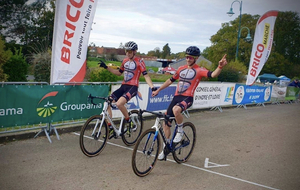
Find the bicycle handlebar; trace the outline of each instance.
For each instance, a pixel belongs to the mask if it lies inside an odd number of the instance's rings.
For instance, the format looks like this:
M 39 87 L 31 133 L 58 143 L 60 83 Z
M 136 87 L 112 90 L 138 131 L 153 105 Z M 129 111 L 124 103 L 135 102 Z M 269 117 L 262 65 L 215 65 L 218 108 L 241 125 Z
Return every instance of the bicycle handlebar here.
M 97 105 L 98 104 L 94 103 L 93 99 L 101 99 L 107 101 L 108 101 L 108 98 L 106 97 L 104 97 L 92 96 L 90 93 L 88 97 L 88 103 L 90 101 L 93 105 Z
M 141 115 L 145 112 L 150 113 L 157 116 L 158 117 L 163 118 L 167 121 L 170 121 L 176 118 L 173 117 L 170 117 L 170 115 L 167 115 L 161 112 L 156 112 L 145 110 L 140 109 L 140 113 Z

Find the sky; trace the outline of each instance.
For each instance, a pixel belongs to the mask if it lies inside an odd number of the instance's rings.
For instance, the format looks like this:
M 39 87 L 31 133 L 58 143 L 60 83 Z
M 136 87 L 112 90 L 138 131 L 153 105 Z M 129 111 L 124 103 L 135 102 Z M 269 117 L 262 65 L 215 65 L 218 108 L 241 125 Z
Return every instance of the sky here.
M 98 0 L 94 21 L 90 35 L 89 44 L 93 42 L 97 47 L 111 47 L 118 48 L 122 42 L 123 46 L 127 41 L 135 41 L 138 45 L 138 51 L 146 54 L 150 51 L 158 47 L 161 51 L 164 45 L 168 44 L 171 49 L 171 53 L 176 53 L 185 51 L 188 46 L 198 46 L 202 52 L 207 47 L 211 46 L 210 38 L 221 28 L 222 23 L 230 22 L 240 16 L 240 1 L 226 0 L 125 0 Z M 271 10 L 286 11 L 292 11 L 300 13 L 300 0 L 242 0 L 242 14 L 261 15 Z M 234 14 L 231 18 L 226 14 L 229 10 L 232 4 Z

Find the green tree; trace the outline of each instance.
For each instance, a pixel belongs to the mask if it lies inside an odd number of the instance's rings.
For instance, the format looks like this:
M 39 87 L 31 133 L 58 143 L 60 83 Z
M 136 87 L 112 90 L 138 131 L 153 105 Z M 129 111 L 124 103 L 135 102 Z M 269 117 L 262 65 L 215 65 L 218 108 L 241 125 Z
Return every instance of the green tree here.
M 37 41 L 43 41 L 48 37 L 52 44 L 52 41 L 54 20 L 55 0 L 38 0 L 31 3 L 27 3 L 28 0 L 9 0 L 7 1 L 1 1 L 0 6 L 0 26 L 1 34 L 11 41 L 15 42 L 19 41 L 25 45 L 30 44 Z
M 274 47 L 273 51 L 278 53 L 284 56 L 285 59 L 294 64 L 296 64 L 300 65 L 300 20 L 299 13 L 295 12 L 291 12 L 289 11 L 287 12 L 279 12 L 278 16 L 277 17 L 274 29 L 274 40 L 273 47 Z
M 273 73 L 277 75 L 285 75 L 291 78 L 296 76 L 300 76 L 300 23 L 299 14 L 295 12 L 279 12 L 275 24 L 273 45 L 271 53 L 261 72 L 262 73 L 266 72 Z M 236 19 L 227 23 L 223 23 L 221 29 L 216 34 L 211 37 L 212 46 L 204 49 L 202 55 L 214 63 L 218 62 L 222 55 L 226 53 L 228 62 L 233 61 L 235 58 L 237 43 L 237 34 L 239 22 L 239 18 Z M 238 60 L 248 68 L 251 56 L 252 48 L 253 43 L 249 43 L 243 40 L 247 35 L 248 30 L 244 29 L 241 32 L 241 39 L 240 37 Z M 248 27 L 250 30 L 250 34 L 253 40 L 257 22 L 261 15 L 256 15 L 252 16 L 247 14 L 242 15 L 241 27 Z
M 0 37 L 0 81 L 7 81 L 8 76 L 4 72 L 3 67 L 5 63 L 9 60 L 12 55 L 12 52 L 9 50 L 5 50 L 5 46 L 4 39 L 3 41 L 1 35 Z
M 51 51 L 50 49 L 46 49 L 42 50 L 38 49 L 35 53 L 31 54 L 31 60 L 33 65 L 35 81 L 42 82 L 46 82 L 50 83 L 51 64 Z
M 236 19 L 227 23 L 223 23 L 221 28 L 216 34 L 211 37 L 210 41 L 211 41 L 213 45 L 203 50 L 203 56 L 213 62 L 218 62 L 222 55 L 227 54 L 227 61 L 235 61 L 238 34 L 239 18 Z M 251 56 L 252 44 L 244 40 L 243 39 L 247 36 L 248 30 L 245 28 L 243 28 L 240 35 L 238 60 L 245 64 L 248 64 Z M 254 39 L 255 28 L 259 15 L 254 15 L 254 16 L 247 14 L 243 14 L 241 24 L 242 27 L 248 27 L 250 31 L 250 36 Z
M 163 50 L 161 56 L 161 58 L 165 59 L 166 58 L 169 56 L 170 56 L 171 52 L 171 50 L 168 44 L 168 42 L 164 47 L 163 45 Z
M 27 74 L 28 65 L 21 51 L 21 49 L 19 50 L 15 50 L 15 54 L 11 56 L 9 60 L 4 64 L 3 69 L 4 73 L 8 75 L 8 81 L 19 82 L 27 82 L 26 76 Z

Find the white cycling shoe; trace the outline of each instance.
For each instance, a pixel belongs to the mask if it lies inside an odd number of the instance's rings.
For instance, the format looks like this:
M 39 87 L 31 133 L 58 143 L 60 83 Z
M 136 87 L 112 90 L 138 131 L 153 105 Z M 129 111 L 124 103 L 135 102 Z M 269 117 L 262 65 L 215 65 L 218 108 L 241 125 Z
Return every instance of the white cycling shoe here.
M 164 160 L 165 157 L 164 152 L 163 150 L 158 156 L 158 160 Z
M 162 151 L 158 156 L 158 160 L 164 160 L 165 158 L 164 150 L 165 146 L 165 143 L 163 143 L 163 146 Z
M 173 141 L 175 143 L 177 143 L 181 141 L 183 137 L 184 133 L 183 131 L 181 132 L 177 132 L 177 133 Z

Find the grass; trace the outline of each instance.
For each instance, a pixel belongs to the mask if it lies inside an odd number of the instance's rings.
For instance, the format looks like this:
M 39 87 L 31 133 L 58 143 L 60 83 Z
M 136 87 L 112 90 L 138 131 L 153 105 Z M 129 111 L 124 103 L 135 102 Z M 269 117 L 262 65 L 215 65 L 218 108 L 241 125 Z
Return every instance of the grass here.
M 148 73 L 148 74 L 154 83 L 155 82 L 164 82 L 171 77 L 171 75 L 165 74 Z M 98 67 L 99 67 L 98 63 L 100 62 L 98 61 L 87 61 L 87 65 L 89 68 Z M 106 64 L 110 64 L 111 63 L 116 66 L 121 66 L 121 62 L 119 61 L 106 61 Z M 147 70 L 151 69 L 155 72 L 159 71 L 157 67 L 147 67 L 146 66 Z M 141 76 L 140 79 L 141 82 L 145 82 L 145 80 L 143 76 Z

